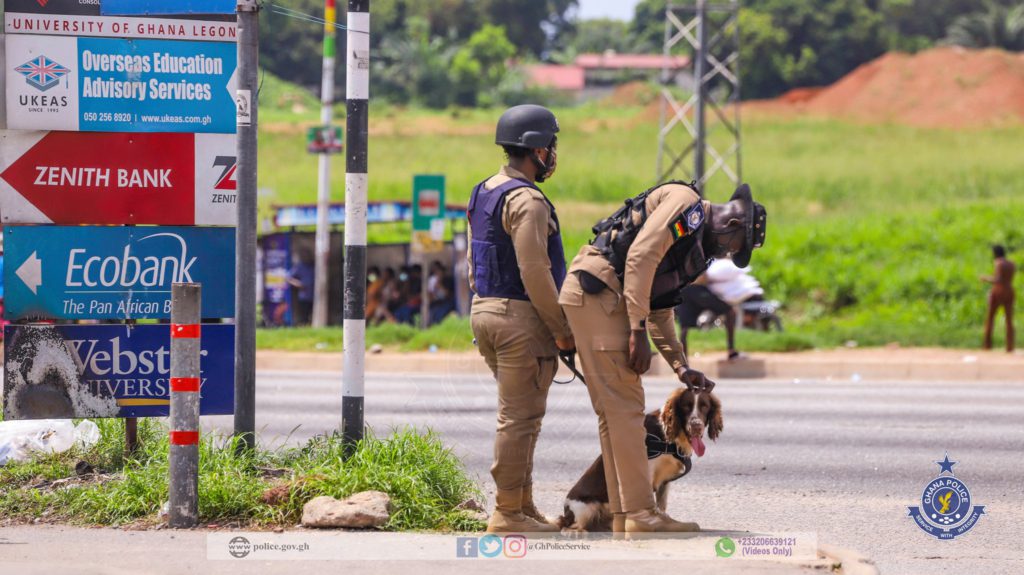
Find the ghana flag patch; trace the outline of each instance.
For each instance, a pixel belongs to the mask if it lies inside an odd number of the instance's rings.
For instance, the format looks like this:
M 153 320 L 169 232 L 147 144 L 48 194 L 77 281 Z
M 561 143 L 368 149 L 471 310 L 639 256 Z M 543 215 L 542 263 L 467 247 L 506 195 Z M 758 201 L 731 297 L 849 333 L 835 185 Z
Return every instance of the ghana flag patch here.
M 674 239 L 676 240 L 691 234 L 695 232 L 703 225 L 705 217 L 703 207 L 701 202 L 697 202 L 682 213 L 669 224 L 669 229 Z

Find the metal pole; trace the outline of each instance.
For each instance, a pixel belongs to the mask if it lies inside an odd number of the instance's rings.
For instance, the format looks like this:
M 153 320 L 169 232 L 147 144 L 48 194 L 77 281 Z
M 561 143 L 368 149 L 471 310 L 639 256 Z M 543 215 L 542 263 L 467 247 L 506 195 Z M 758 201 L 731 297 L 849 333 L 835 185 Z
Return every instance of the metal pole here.
M 316 237 L 315 290 L 312 323 L 313 327 L 325 327 L 328 322 L 329 294 L 330 230 L 328 216 L 330 197 L 330 152 L 328 146 L 319 155 L 318 207 L 317 212 Z M 330 130 L 333 118 L 335 55 L 335 33 L 336 11 L 335 0 L 325 0 L 322 83 L 321 98 L 321 128 Z
M 174 283 L 172 287 L 170 335 L 171 339 L 170 392 L 171 398 L 169 444 L 169 514 L 168 525 L 173 528 L 191 528 L 198 524 L 199 416 L 200 410 L 200 333 L 201 285 L 193 283 Z
M 670 42 L 672 25 L 670 19 L 674 7 L 670 2 L 665 8 L 665 25 L 663 45 L 663 65 L 661 75 L 661 88 L 663 92 L 660 99 L 659 112 L 659 128 L 658 153 L 656 164 L 655 182 L 660 183 L 663 178 L 663 158 L 666 133 L 664 129 L 668 104 L 665 92 L 669 89 L 669 69 L 671 54 L 671 47 Z
M 346 126 L 346 179 L 345 202 L 346 206 L 344 280 L 344 319 L 343 338 L 344 354 L 343 377 L 342 428 L 344 442 L 350 447 L 363 438 L 364 424 L 365 345 L 366 233 L 368 171 L 368 116 L 370 47 L 370 0 L 348 0 L 346 59 L 347 63 L 346 84 L 347 111 Z
M 238 147 L 237 170 L 237 202 L 238 220 L 236 232 L 236 299 L 234 433 L 240 440 L 237 444 L 240 450 L 255 448 L 255 347 L 257 195 L 258 59 L 258 0 L 237 0 L 238 46 L 238 100 L 248 106 L 248 115 L 244 117 L 240 110 L 237 132 Z
M 706 53 L 707 32 L 706 23 L 706 17 L 707 13 L 705 0 L 697 0 L 697 40 L 696 61 L 694 65 L 694 71 L 696 95 L 695 118 L 696 137 L 697 141 L 694 150 L 694 177 L 698 185 L 703 190 L 705 167 L 706 122 L 705 111 L 705 99 L 706 95 L 704 78 L 707 64 Z

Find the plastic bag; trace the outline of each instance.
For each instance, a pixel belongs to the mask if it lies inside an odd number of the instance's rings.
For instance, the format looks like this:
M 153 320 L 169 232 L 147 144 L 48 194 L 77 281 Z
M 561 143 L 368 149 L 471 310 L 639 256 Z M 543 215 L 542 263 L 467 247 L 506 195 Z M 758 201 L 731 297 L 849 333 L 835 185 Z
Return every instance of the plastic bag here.
M 72 448 L 76 443 L 85 449 L 99 442 L 100 432 L 95 423 L 85 419 L 75 426 L 71 420 L 53 420 L 8 421 L 0 422 L 0 465 L 4 465 L 9 461 L 29 461 L 38 453 L 62 453 Z

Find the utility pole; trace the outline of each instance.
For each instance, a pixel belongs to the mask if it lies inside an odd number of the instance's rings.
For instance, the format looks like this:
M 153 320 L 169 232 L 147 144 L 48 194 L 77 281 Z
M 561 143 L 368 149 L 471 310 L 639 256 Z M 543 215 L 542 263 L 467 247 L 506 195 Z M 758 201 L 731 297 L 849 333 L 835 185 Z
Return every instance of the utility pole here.
M 342 433 L 344 442 L 350 448 L 363 437 L 364 426 L 366 265 L 368 165 L 368 117 L 370 48 L 370 0 L 348 0 L 346 60 L 346 91 L 347 107 L 346 130 L 346 158 L 344 286 L 344 315 L 343 338 L 344 355 L 343 376 Z
M 330 229 L 328 215 L 330 199 L 330 146 L 326 146 L 319 152 L 319 172 L 316 235 L 315 290 L 312 323 L 313 327 L 326 327 L 328 322 L 329 304 Z M 334 94 L 336 0 L 325 0 L 322 80 L 321 99 L 321 129 L 329 131 L 333 135 L 332 129 Z
M 705 0 L 696 0 L 697 44 L 695 51 L 694 73 L 695 81 L 695 94 L 696 98 L 695 109 L 696 142 L 694 150 L 694 178 L 702 191 L 705 180 L 705 158 L 707 131 L 706 126 L 706 104 L 707 88 L 705 80 L 707 62 L 706 53 L 708 48 L 707 43 L 707 16 Z
M 259 46 L 258 25 L 259 0 L 237 0 L 238 51 L 237 124 L 237 206 L 238 218 L 236 232 L 236 298 L 234 428 L 234 435 L 241 439 L 237 446 L 241 450 L 255 449 L 255 347 L 257 204 L 258 50 Z

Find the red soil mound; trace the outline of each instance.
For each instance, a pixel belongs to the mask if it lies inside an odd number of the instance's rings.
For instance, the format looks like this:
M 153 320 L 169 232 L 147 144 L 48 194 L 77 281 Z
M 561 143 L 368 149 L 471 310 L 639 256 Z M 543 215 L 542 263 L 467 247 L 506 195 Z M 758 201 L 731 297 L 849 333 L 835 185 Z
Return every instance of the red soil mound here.
M 861 66 L 834 84 L 818 91 L 795 90 L 773 101 L 752 103 L 751 111 L 772 112 L 805 112 L 816 115 L 905 124 L 929 127 L 970 127 L 999 125 L 1024 122 L 1024 54 L 992 50 L 969 50 L 944 46 L 916 54 L 890 53 Z

